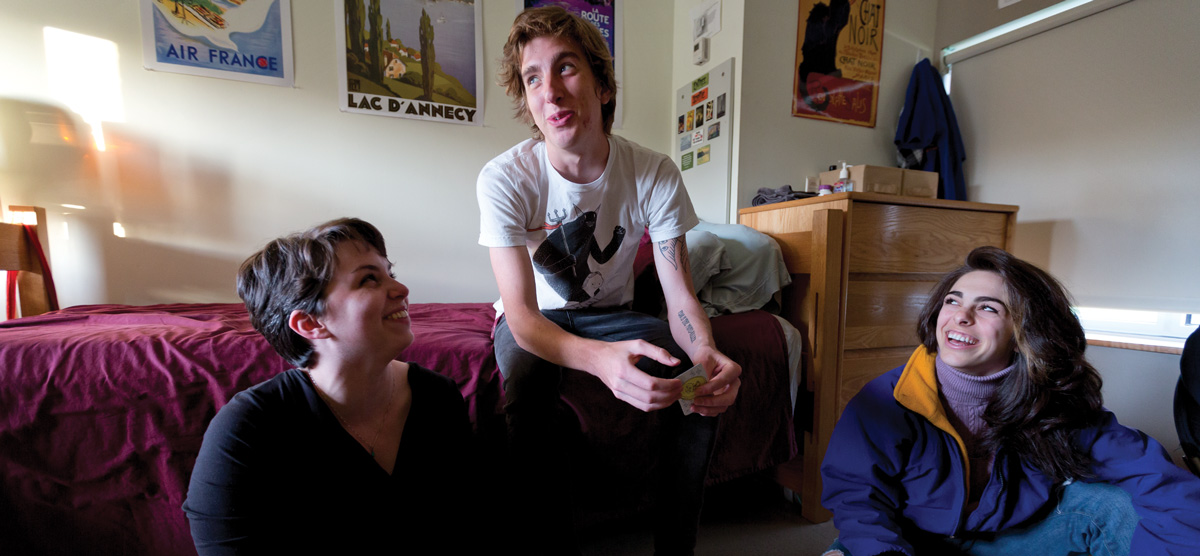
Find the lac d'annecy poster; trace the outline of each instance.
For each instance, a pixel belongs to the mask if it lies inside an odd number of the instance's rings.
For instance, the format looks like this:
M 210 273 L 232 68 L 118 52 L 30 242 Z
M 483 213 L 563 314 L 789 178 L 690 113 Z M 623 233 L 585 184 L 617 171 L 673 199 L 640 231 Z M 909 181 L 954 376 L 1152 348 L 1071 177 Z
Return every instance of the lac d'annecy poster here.
M 292 46 L 290 0 L 141 0 L 144 62 L 147 69 L 284 86 L 293 86 Z
M 335 4 L 339 71 L 340 107 L 342 111 L 477 126 L 483 124 L 482 11 L 479 0 L 338 0 Z
M 885 0 L 799 0 L 799 10 L 792 112 L 793 116 L 827 120 L 869 127 L 875 126 L 882 55 Z

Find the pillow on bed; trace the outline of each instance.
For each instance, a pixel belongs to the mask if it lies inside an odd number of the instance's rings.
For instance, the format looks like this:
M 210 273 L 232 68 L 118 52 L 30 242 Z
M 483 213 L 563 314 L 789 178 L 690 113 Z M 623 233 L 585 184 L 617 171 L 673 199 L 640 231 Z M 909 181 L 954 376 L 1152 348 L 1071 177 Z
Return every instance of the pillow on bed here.
M 697 229 L 693 229 L 685 234 L 694 289 L 698 292 L 708 287 L 710 280 L 721 273 L 732 268 L 729 259 L 724 242 L 716 235 L 710 232 Z
M 697 286 L 697 296 L 710 317 L 725 313 L 735 313 L 762 308 L 772 301 L 778 302 L 781 289 L 791 283 L 791 278 L 786 268 L 781 250 L 776 241 L 761 232 L 740 224 L 717 224 L 702 222 L 688 233 L 689 253 L 694 262 L 698 255 L 691 250 L 692 233 L 697 233 L 718 238 L 723 247 L 723 252 L 728 264 L 718 273 L 710 277 L 703 286 Z
M 771 237 L 744 225 L 701 222 L 686 234 L 694 288 L 698 299 L 709 316 L 759 309 L 774 301 L 778 303 L 781 289 L 791 283 L 779 246 Z M 635 292 L 634 309 L 651 314 L 660 314 L 662 310 L 662 291 L 654 271 L 653 248 L 648 235 L 643 235 L 635 261 Z

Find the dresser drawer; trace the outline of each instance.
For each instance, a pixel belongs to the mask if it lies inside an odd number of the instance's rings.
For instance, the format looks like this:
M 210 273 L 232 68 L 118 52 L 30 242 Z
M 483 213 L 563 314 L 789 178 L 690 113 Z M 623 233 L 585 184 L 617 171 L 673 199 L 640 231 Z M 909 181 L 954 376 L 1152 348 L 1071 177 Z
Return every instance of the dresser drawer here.
M 870 203 L 855 203 L 850 225 L 848 258 L 850 273 L 944 273 L 960 266 L 966 255 L 975 247 L 986 245 L 1005 247 L 1009 213 Z

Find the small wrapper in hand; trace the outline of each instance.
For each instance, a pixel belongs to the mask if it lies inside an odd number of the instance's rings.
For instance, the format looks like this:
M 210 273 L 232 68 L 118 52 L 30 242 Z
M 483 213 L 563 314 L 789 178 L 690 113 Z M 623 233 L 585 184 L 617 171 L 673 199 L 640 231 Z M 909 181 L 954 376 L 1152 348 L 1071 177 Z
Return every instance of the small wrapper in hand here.
M 704 368 L 702 364 L 697 364 L 676 377 L 683 382 L 683 391 L 679 403 L 684 415 L 688 415 L 694 412 L 692 408 L 692 404 L 696 395 L 695 390 L 707 382 L 707 376 Z

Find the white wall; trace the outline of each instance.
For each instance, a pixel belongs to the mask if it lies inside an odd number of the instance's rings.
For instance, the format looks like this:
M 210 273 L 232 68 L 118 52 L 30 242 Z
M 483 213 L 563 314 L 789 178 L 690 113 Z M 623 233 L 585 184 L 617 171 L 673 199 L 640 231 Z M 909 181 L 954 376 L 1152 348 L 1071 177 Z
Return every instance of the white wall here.
M 1180 375 L 1180 356 L 1123 349 L 1098 347 L 1092 346 L 1086 351 L 1088 360 L 1099 371 L 1104 381 L 1103 392 L 1105 406 L 1114 413 L 1123 425 L 1139 429 L 1162 443 L 1175 461 L 1181 464 L 1183 455 L 1174 422 L 1173 403 L 1175 388 Z
M 475 177 L 485 161 L 528 136 L 527 127 L 512 120 L 511 103 L 495 82 L 496 61 L 516 10 L 514 1 L 484 2 L 485 126 L 473 127 L 342 113 L 338 109 L 334 4 L 332 0 L 292 1 L 296 87 L 287 88 L 143 70 L 138 1 L 107 2 L 103 10 L 84 0 L 0 1 L 0 96 L 49 101 L 41 29 L 48 25 L 113 41 L 118 45 L 126 122 L 107 125 L 109 151 L 92 155 L 79 169 L 64 169 L 52 160 L 31 173 L 0 170 L 0 204 L 39 204 L 50 208 L 52 259 L 63 305 L 102 303 L 135 304 L 237 300 L 233 285 L 237 264 L 269 239 L 339 216 L 359 216 L 377 225 L 388 239 L 389 255 L 416 302 L 490 301 L 498 296 L 485 249 L 477 245 L 478 213 L 474 191 Z M 625 7 L 623 98 L 625 126 L 616 133 L 653 148 L 669 149 L 670 60 L 647 54 L 670 49 L 671 5 L 660 2 L 629 2 Z M 129 236 L 118 240 L 110 232 L 114 219 L 124 224 Z M 60 203 L 84 204 L 85 211 L 62 210 Z
M 672 88 L 667 94 L 731 56 L 735 58 L 735 123 L 732 195 L 737 207 L 747 207 L 759 187 L 801 186 L 805 175 L 812 175 L 840 159 L 860 163 L 894 166 L 894 133 L 911 69 L 919 54 L 932 58 L 938 0 L 889 0 L 886 8 L 882 74 L 877 126 L 871 129 L 789 116 L 798 3 L 767 0 L 723 0 L 722 31 L 712 39 L 710 62 L 702 67 L 692 65 L 689 11 L 703 0 L 675 0 Z M 1045 75 L 1029 70 L 1041 54 L 1036 48 L 1020 56 L 1021 64 L 989 65 L 985 72 L 1003 72 L 1014 90 L 990 91 L 974 103 L 954 98 L 958 119 L 968 140 L 967 172 L 972 200 L 1020 205 L 1017 253 L 1045 266 L 1039 220 L 1058 221 L 1065 207 L 1084 202 L 1090 208 L 1106 199 L 1120 207 L 1151 204 L 1139 214 L 1124 210 L 1129 219 L 1152 220 L 1145 214 L 1189 214 L 1191 221 L 1200 210 L 1200 196 L 1194 189 L 1198 157 L 1174 157 L 1163 173 L 1137 162 L 1146 158 L 1161 160 L 1162 154 L 1145 148 L 1145 139 L 1154 129 L 1138 130 L 1129 141 L 1128 125 L 1112 127 L 1107 133 L 1060 133 L 1066 122 L 1042 110 L 1021 112 Z M 1192 15 L 1162 26 L 1180 11 L 1194 14 L 1200 4 L 1184 0 L 1139 0 L 1073 24 L 1078 25 L 1118 10 L 1148 10 L 1131 19 L 1109 24 L 1083 46 L 1072 40 L 1080 69 L 1066 71 L 1062 78 L 1070 80 L 1084 67 L 1112 67 L 1113 78 L 1094 90 L 1065 100 L 1073 106 L 1069 121 L 1102 127 L 1122 114 L 1097 97 L 1125 90 L 1122 104 L 1138 104 L 1157 115 L 1170 114 L 1176 124 L 1155 128 L 1171 130 L 1176 149 L 1199 150 L 1195 110 L 1174 109 L 1200 85 L 1188 59 L 1197 51 L 1196 34 L 1185 31 L 1200 24 Z M 1170 401 L 1179 372 L 1179 356 L 1105 348 L 1089 348 L 1088 357 L 1105 378 L 1104 399 L 1124 424 L 1141 429 L 1161 441 L 1178 460 L 1179 450 Z M 1080 153 L 1100 169 L 1128 174 L 1118 187 L 1100 189 L 1109 195 L 1071 199 L 1045 193 L 1056 185 L 1048 182 L 1015 195 L 1013 185 L 1037 178 L 1025 156 L 1031 154 L 1052 158 L 1062 151 Z M 977 123 L 980 116 L 1019 130 L 1023 157 L 994 146 L 987 133 L 996 127 Z M 1160 238 L 1130 237 L 1158 254 L 1176 253 L 1199 262 L 1194 246 L 1162 249 Z M 1136 54 L 1111 52 L 1118 47 L 1100 45 L 1116 36 L 1150 50 Z M 1077 248 L 1105 250 L 1106 244 L 1076 236 Z M 1165 184 L 1177 193 L 1168 200 L 1155 190 Z M 1040 168 L 1059 179 L 1064 173 L 1048 163 Z M 1073 261 L 1071 252 L 1054 251 L 1056 260 Z M 1148 249 L 1135 249 L 1122 260 L 1135 260 Z M 1122 153 L 1086 157 L 1088 150 Z M 955 74 L 955 94 L 967 88 Z M 1172 94 L 1153 93 L 1145 100 L 1150 91 L 1167 89 Z M 1057 226 L 1072 227 L 1076 224 L 1062 221 Z M 659 147 L 668 153 L 672 144 Z
M 1200 312 L 1200 290 L 1196 287 L 1200 266 L 1194 223 L 1200 210 L 1200 111 L 1193 106 L 1200 80 L 1195 54 L 1200 50 L 1200 3 L 1189 0 L 1136 0 L 954 64 L 952 98 L 967 150 L 966 175 L 970 200 L 1020 205 L 1014 252 L 1053 272 L 1073 292 L 1081 305 L 1178 312 Z
M 0 96 L 48 99 L 41 27 L 53 26 L 115 41 L 119 46 L 127 122 L 110 126 L 110 148 L 78 169 L 52 160 L 41 172 L 17 173 L 0 169 L 0 204 L 40 204 L 52 208 L 53 263 L 63 304 L 236 301 L 232 281 L 239 262 L 272 237 L 342 215 L 357 215 L 378 224 L 385 234 L 399 275 L 412 289 L 414 301 L 487 301 L 497 297 L 485 249 L 476 244 L 478 211 L 473 194 L 476 172 L 489 158 L 527 136 L 526 127 L 511 120 L 511 104 L 498 86 L 487 85 L 484 128 L 345 114 L 338 111 L 332 0 L 293 1 L 297 87 L 290 89 L 142 70 L 137 1 L 121 0 L 96 11 L 85 0 L 0 1 L 0 85 Z M 789 116 L 797 14 L 796 2 L 723 0 L 723 30 L 713 40 L 709 67 L 691 65 L 689 10 L 700 0 L 627 2 L 625 15 L 624 126 L 618 133 L 661 152 L 673 153 L 673 93 L 681 84 L 729 57 L 735 57 L 736 123 L 732 197 L 744 208 L 759 187 L 803 184 L 803 178 L 836 160 L 891 165 L 894 126 L 917 50 L 930 53 L 937 0 L 890 0 L 885 17 L 884 66 L 877 127 L 873 130 Z M 1167 399 L 1178 375 L 1178 357 L 1099 348 L 1088 353 L 1106 379 L 1106 402 L 1126 424 L 1142 428 L 1178 452 Z M 1027 258 L 1040 253 L 1030 227 L 1070 202 L 1032 192 L 1018 199 L 1005 185 L 1037 175 L 1009 151 L 994 149 L 977 131 L 974 116 L 993 110 L 1006 116 L 1001 97 L 978 103 L 954 99 L 969 147 L 968 175 L 973 199 L 1021 205 L 1018 243 Z M 1133 93 L 1184 81 L 1186 90 L 1195 90 L 1195 73 L 1177 58 L 1195 51 L 1194 17 L 1181 23 L 1153 12 L 1177 0 L 1139 0 L 1124 9 L 1148 6 L 1152 14 L 1132 18 L 1147 27 L 1120 31 L 1158 46 L 1114 75 L 1111 85 L 1138 84 Z M 1195 159 L 1177 160 L 1157 173 L 1137 161 L 1156 153 L 1117 138 L 1122 154 L 1102 161 L 1136 173 L 1117 190 L 1151 191 L 1164 182 L 1154 176 L 1195 176 Z M 495 83 L 495 62 L 514 14 L 511 1 L 485 2 L 485 83 Z M 1029 133 L 1030 148 L 1052 150 L 1060 144 L 1087 144 L 1088 136 Z M 1193 194 L 1161 200 L 1154 212 L 1199 198 Z M 125 223 L 130 235 L 122 241 L 109 233 L 113 219 Z M 1085 106 L 1086 117 L 1112 118 L 1110 113 Z M 997 68 L 1017 72 L 1020 90 L 1029 90 L 1021 68 Z M 80 203 L 87 211 L 66 211 L 59 203 Z M 1159 24 L 1183 25 L 1182 31 L 1160 32 Z M 208 103 L 216 108 L 201 113 L 188 103 Z M 1108 64 L 1106 55 L 1082 63 Z M 1194 118 L 1195 110 L 1173 112 Z
M 1193 30 L 1200 24 L 1200 3 L 1189 0 L 1136 0 L 955 64 L 952 97 L 968 155 L 965 165 L 969 200 L 1020 205 L 1013 253 L 1042 266 L 1064 282 L 1080 304 L 1182 312 L 1200 310 L 1200 291 L 1195 287 L 1200 264 L 1193 223 L 1200 212 L 1200 157 L 1200 112 L 1191 105 L 1200 81 L 1194 62 L 1200 39 Z M 1178 460 L 1179 444 L 1172 414 L 1173 391 L 1179 376 L 1179 356 L 1106 348 L 1089 348 L 1088 357 L 1105 378 L 1105 401 L 1123 423 L 1154 435 Z
M 815 176 L 841 159 L 853 164 L 895 165 L 894 135 L 912 68 L 921 58 L 932 56 L 938 0 L 890 0 L 885 7 L 883 53 L 876 127 L 868 128 L 790 116 L 796 60 L 796 37 L 799 14 L 798 2 L 771 0 L 722 0 L 722 31 L 712 39 L 710 62 L 704 66 L 692 66 L 689 11 L 703 0 L 675 0 L 674 89 L 730 57 L 735 57 L 733 163 L 731 183 L 731 221 L 736 221 L 736 210 L 748 207 L 760 187 L 776 188 L 786 185 L 802 191 L 806 176 Z
M 855 164 L 895 166 L 894 134 L 912 68 L 918 60 L 917 48 L 929 55 L 932 51 L 936 1 L 903 0 L 887 2 L 884 17 L 883 60 L 880 79 L 876 125 L 870 128 L 790 116 L 795 68 L 796 33 L 799 15 L 797 2 L 781 3 L 769 0 L 748 0 L 746 27 L 756 30 L 746 36 L 741 103 L 755 110 L 743 110 L 739 126 L 741 145 L 737 200 L 739 208 L 747 207 L 760 187 L 776 188 L 788 184 L 801 191 L 806 176 L 814 176 L 839 160 Z

